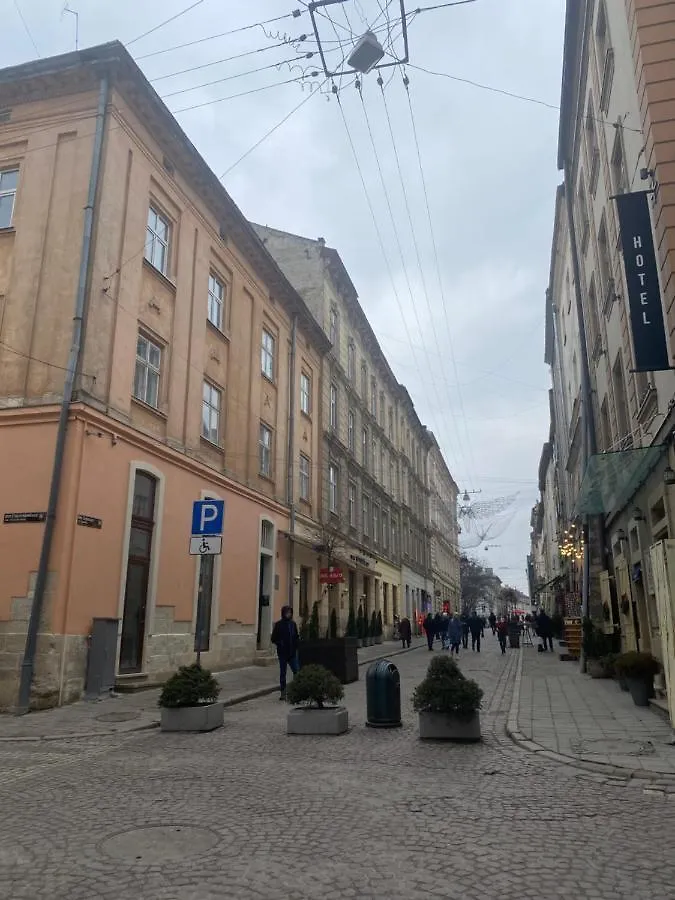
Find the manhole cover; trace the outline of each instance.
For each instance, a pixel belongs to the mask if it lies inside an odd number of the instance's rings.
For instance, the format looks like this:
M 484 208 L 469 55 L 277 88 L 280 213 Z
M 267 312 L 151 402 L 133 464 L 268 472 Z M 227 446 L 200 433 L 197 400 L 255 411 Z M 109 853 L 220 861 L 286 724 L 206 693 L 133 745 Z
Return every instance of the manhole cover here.
M 182 859 L 188 856 L 198 855 L 214 848 L 219 842 L 219 836 L 207 828 L 194 826 L 149 826 L 130 830 L 112 836 L 106 839 L 99 845 L 102 852 L 115 859 L 122 860 L 135 860 L 150 864 Z
M 116 712 L 105 713 L 95 716 L 96 720 L 107 723 L 118 723 L 128 721 L 139 718 L 139 712 L 128 712 L 118 711 Z

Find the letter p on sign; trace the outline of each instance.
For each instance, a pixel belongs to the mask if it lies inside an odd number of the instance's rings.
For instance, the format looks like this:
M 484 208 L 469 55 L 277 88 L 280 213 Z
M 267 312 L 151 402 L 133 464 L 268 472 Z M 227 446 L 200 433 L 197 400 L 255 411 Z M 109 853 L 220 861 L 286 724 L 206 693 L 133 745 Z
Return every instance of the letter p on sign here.
M 207 536 L 222 535 L 223 531 L 224 511 L 224 501 L 220 500 L 203 500 L 194 502 L 193 506 L 191 535 L 196 536 Z

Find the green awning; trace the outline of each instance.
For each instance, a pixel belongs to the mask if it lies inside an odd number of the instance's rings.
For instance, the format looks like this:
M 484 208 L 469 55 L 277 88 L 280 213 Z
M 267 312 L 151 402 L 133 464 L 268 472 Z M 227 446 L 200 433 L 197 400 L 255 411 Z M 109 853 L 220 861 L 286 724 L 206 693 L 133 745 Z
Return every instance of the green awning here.
M 658 444 L 649 447 L 597 454 L 591 457 L 585 471 L 575 509 L 575 515 L 599 515 L 619 512 L 627 505 L 667 450 L 667 444 Z

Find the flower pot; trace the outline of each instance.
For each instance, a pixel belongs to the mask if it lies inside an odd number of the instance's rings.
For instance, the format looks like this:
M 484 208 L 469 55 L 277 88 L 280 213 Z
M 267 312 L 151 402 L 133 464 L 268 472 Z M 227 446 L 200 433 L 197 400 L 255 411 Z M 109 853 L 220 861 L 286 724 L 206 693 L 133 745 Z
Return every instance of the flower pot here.
M 639 678 L 627 678 L 628 687 L 635 705 L 641 707 L 649 707 L 649 698 L 654 696 L 653 681 L 653 676 L 645 677 Z
M 629 692 L 629 687 L 627 681 L 625 677 L 620 674 L 617 679 L 620 689 L 625 692 Z
M 601 660 L 593 659 L 587 659 L 586 666 L 587 673 L 594 679 L 604 678 L 608 678 L 609 675 Z
M 458 741 L 475 742 L 481 740 L 480 720 L 479 713 L 477 710 L 470 719 L 458 718 L 454 715 L 430 712 L 419 712 L 419 735 L 422 740 Z
M 161 708 L 160 729 L 166 732 L 208 732 L 223 726 L 224 720 L 224 708 L 221 702 L 191 707 Z
M 312 664 L 322 665 L 335 675 L 343 685 L 359 680 L 358 653 L 358 638 L 345 637 L 325 640 L 301 641 L 298 646 L 298 652 L 301 667 Z
M 337 735 L 345 733 L 348 729 L 348 710 L 344 707 L 326 707 L 322 709 L 307 707 L 292 708 L 287 717 L 287 734 L 306 735 Z

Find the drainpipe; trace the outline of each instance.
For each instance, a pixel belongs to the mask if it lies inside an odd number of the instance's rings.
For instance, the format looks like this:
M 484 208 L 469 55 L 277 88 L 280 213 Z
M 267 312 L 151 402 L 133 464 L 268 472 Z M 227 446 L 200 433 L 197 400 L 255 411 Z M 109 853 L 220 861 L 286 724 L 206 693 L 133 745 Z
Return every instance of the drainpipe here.
M 92 161 L 86 207 L 85 205 L 80 268 L 73 320 L 72 340 L 64 383 L 63 396 L 58 423 L 46 519 L 22 664 L 20 674 L 19 696 L 15 713 L 20 716 L 28 711 L 30 703 L 30 694 L 34 674 L 36 649 L 41 616 L 43 610 L 50 555 L 56 520 L 64 462 L 69 413 L 83 344 L 83 323 L 88 275 L 90 271 L 94 210 L 99 181 L 106 110 L 109 90 L 108 77 L 102 77 L 100 85 Z
M 287 502 L 289 506 L 290 545 L 289 550 L 288 593 L 288 604 L 293 606 L 294 594 L 295 544 L 295 535 L 296 513 L 294 497 L 295 428 L 296 406 L 296 380 L 295 376 L 296 368 L 297 338 L 297 315 L 293 315 L 291 331 L 291 346 L 289 364 L 289 415 L 287 477 Z

